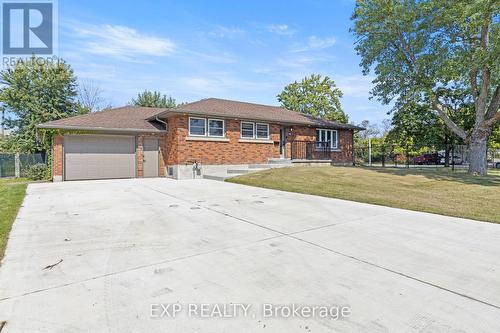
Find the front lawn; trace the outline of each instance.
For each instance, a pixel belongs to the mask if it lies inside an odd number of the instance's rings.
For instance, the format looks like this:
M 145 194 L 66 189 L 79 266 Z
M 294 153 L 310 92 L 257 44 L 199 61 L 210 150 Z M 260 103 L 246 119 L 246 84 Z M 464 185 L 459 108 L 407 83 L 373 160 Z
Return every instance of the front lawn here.
M 476 177 L 470 176 L 463 171 L 452 171 L 444 168 L 434 169 L 403 169 L 381 168 L 341 167 L 287 167 L 289 168 L 272 169 L 228 179 L 229 182 L 294 192 L 324 196 L 400 208 L 493 222 L 500 223 L 500 173 L 492 170 L 487 177 Z
M 15 218 L 24 198 L 27 185 L 26 180 L 20 179 L 0 179 L 0 260 L 2 259 L 6 247 L 8 236 Z

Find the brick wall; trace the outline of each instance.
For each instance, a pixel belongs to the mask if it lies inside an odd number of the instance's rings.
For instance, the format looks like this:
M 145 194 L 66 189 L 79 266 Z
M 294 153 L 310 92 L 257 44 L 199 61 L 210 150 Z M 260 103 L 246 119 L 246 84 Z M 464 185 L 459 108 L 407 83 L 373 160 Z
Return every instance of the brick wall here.
M 353 130 L 338 130 L 339 150 L 341 151 L 335 151 L 331 152 L 331 156 L 333 163 L 339 163 L 343 164 L 348 162 L 349 164 L 353 162 Z
M 53 170 L 52 171 L 54 179 L 55 180 L 62 180 L 63 170 L 63 138 L 61 135 L 57 135 L 53 137 L 52 152 L 52 166 Z
M 207 141 L 190 141 L 188 137 L 188 116 L 179 116 L 168 119 L 169 129 L 166 139 L 166 150 L 165 163 L 168 165 L 189 164 L 196 160 L 204 164 L 215 164 L 213 165 L 229 164 L 267 163 L 268 158 L 279 158 L 279 137 L 280 125 L 270 124 L 270 140 L 272 143 L 265 142 L 258 143 L 258 141 L 250 143 L 240 141 L 240 120 L 225 119 L 226 137 L 230 142 Z
M 341 164 L 349 163 L 349 164 L 353 162 L 352 148 L 353 148 L 353 130 L 342 130 L 337 130 L 338 134 L 338 150 L 331 152 L 331 158 L 334 163 L 343 163 Z M 297 126 L 293 126 L 288 128 L 287 129 L 287 141 L 286 148 L 287 156 L 290 157 L 291 155 L 291 142 L 295 140 L 298 141 L 316 141 L 316 128 L 303 127 Z

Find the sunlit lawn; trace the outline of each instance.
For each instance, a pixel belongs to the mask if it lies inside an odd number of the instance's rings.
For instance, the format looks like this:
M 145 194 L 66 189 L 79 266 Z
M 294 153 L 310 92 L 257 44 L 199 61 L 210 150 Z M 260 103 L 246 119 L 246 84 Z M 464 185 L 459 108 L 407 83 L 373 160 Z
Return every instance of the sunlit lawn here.
M 500 172 L 493 170 L 485 177 L 470 176 L 463 171 L 457 171 L 453 172 L 447 168 L 417 169 L 372 168 L 350 167 L 287 167 L 289 168 L 272 169 L 228 179 L 231 182 L 294 192 L 310 194 L 407 209 L 493 222 L 500 223 Z
M 27 185 L 25 179 L 0 179 L 0 259 L 2 258 L 6 247 L 8 236 L 20 206 L 21 206 L 26 190 Z

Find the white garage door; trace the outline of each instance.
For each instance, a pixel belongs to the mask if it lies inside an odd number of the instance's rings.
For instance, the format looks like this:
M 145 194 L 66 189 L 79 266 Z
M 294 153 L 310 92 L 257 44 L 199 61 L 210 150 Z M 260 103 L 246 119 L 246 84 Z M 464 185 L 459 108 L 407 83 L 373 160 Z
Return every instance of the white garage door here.
M 126 178 L 131 178 L 135 177 L 136 164 L 135 151 L 135 137 L 131 136 L 86 135 L 64 136 L 64 167 L 66 180 L 93 179 Z

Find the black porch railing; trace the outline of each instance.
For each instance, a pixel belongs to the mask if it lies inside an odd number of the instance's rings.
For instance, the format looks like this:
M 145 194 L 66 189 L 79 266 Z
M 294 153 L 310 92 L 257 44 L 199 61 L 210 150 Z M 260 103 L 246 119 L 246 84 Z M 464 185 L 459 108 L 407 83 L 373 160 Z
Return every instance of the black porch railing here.
M 331 160 L 331 151 L 329 142 L 303 141 L 291 141 L 291 159 L 306 160 Z

